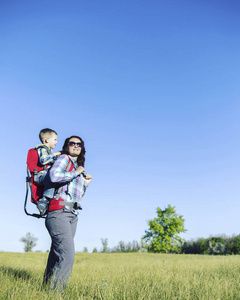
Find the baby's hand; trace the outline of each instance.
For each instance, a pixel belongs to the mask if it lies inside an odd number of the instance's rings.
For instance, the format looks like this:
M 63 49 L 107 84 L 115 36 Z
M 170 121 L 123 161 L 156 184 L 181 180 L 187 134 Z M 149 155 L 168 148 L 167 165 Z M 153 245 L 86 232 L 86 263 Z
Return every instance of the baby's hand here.
M 56 155 L 55 156 L 61 155 L 61 153 L 62 152 L 58 151 L 52 154 Z

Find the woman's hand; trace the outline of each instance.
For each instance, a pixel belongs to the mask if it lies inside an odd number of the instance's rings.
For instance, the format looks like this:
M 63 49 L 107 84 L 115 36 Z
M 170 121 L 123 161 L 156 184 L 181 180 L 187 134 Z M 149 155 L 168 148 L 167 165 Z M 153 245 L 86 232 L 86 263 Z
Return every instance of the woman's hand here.
M 88 185 L 92 179 L 92 176 L 88 173 L 86 173 L 85 180 L 85 186 L 89 186 Z
M 85 172 L 85 171 L 84 167 L 80 166 L 76 169 L 76 171 L 78 175 Z

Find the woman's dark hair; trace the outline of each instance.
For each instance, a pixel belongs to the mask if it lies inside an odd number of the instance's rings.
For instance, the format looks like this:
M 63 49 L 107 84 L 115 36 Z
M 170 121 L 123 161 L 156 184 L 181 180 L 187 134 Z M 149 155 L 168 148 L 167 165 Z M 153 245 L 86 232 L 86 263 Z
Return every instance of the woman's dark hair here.
M 84 167 L 85 163 L 85 155 L 86 151 L 85 150 L 84 141 L 78 136 L 72 136 L 66 139 L 62 148 L 61 154 L 65 154 L 69 155 L 68 148 L 68 144 L 70 139 L 72 138 L 76 138 L 80 140 L 82 145 L 81 148 L 81 152 L 77 159 L 78 166 L 80 166 Z

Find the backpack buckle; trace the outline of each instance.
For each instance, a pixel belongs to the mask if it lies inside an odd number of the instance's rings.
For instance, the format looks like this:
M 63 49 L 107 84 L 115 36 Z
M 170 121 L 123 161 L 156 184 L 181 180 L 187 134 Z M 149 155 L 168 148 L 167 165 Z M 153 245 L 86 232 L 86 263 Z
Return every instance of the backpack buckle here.
M 37 182 L 38 177 L 38 173 L 36 168 L 34 169 L 33 178 L 34 182 Z
M 75 202 L 74 203 L 73 208 L 76 210 L 82 210 L 82 208 L 80 204 L 81 203 Z

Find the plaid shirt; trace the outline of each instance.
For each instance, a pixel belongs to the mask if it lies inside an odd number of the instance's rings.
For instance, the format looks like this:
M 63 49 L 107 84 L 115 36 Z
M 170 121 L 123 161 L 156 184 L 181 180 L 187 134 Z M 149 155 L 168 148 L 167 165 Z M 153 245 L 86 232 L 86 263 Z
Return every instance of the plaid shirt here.
M 57 196 L 61 199 L 68 202 L 76 202 L 81 203 L 81 200 L 86 190 L 86 186 L 84 184 L 85 179 L 82 174 L 78 175 L 76 171 L 78 165 L 75 159 L 70 156 L 64 154 L 59 156 L 51 168 L 49 172 L 50 177 L 51 181 L 55 183 L 59 183 L 62 187 L 59 194 Z M 67 172 L 66 170 L 69 163 L 69 157 L 73 165 L 73 170 Z M 73 211 L 76 214 L 78 214 L 74 209 L 68 206 L 65 206 L 65 209 Z
M 40 146 L 44 146 L 44 144 L 40 144 L 35 147 L 35 148 L 39 147 L 41 148 L 37 149 L 39 158 L 39 160 L 42 165 L 51 164 L 55 161 L 56 157 L 55 155 L 51 154 L 49 155 L 46 149 Z M 52 151 L 49 147 L 50 152 L 52 152 Z

